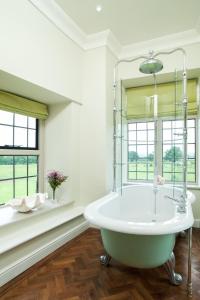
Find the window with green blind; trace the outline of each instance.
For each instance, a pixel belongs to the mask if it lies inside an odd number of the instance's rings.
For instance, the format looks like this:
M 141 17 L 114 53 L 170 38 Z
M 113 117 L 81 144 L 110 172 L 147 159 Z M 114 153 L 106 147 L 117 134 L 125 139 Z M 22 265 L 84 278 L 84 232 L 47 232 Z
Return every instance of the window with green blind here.
M 39 162 L 41 161 L 41 157 L 39 139 L 39 120 L 45 120 L 48 116 L 48 108 L 46 104 L 17 95 L 3 91 L 0 91 L 0 205 L 7 203 L 10 199 L 30 195 L 38 192 L 39 184 Z
M 128 180 L 133 181 L 152 181 L 154 169 L 153 157 L 155 149 L 153 138 L 154 134 L 154 126 L 150 130 L 149 126 L 153 126 L 153 104 L 150 102 L 154 92 L 153 86 L 140 87 L 130 88 L 126 90 L 127 102 L 128 136 L 128 165 L 127 172 Z M 175 182 L 179 183 L 183 181 L 183 142 L 182 138 L 177 136 L 182 132 L 183 125 L 181 105 L 175 105 L 182 102 L 182 87 L 180 82 L 175 87 L 174 83 L 165 83 L 157 85 L 158 103 L 158 122 L 157 120 L 159 138 L 157 146 L 159 174 L 164 176 L 167 182 Z M 187 150 L 188 154 L 188 158 L 187 162 L 188 166 L 187 179 L 190 184 L 194 184 L 198 183 L 198 175 L 196 169 L 199 155 L 197 154 L 198 144 L 198 118 L 197 89 L 197 79 L 192 79 L 188 81 L 188 145 Z

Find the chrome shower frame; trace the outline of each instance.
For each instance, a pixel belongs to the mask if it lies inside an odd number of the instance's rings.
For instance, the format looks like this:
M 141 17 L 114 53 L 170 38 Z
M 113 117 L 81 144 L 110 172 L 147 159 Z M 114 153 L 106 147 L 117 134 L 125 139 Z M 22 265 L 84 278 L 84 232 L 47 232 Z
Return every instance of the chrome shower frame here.
M 119 65 L 123 63 L 131 63 L 143 59 L 147 60 L 150 58 L 155 58 L 159 56 L 172 54 L 176 52 L 181 52 L 183 56 L 183 74 L 182 72 L 183 80 L 183 96 L 182 100 L 183 110 L 183 134 L 182 132 L 183 138 L 183 161 L 184 159 L 183 168 L 183 194 L 181 198 L 178 203 L 178 213 L 186 213 L 187 185 L 187 106 L 188 102 L 187 95 L 187 82 L 186 59 L 186 51 L 182 48 L 176 48 L 169 51 L 161 51 L 156 53 L 150 52 L 148 57 L 143 55 L 135 57 L 134 58 L 118 60 L 114 68 L 114 78 L 113 85 L 114 93 L 113 116 L 113 192 L 117 192 L 116 172 L 117 164 L 117 149 L 116 151 L 117 143 L 117 130 L 116 126 L 117 114 L 118 112 L 122 112 L 122 107 L 118 108 L 117 105 L 117 95 L 116 91 L 117 87 L 117 79 L 116 77 Z M 192 289 L 191 268 L 191 255 L 192 235 L 192 231 L 190 228 L 188 231 L 188 279 L 187 283 L 188 289 L 188 293 L 191 297 L 192 293 Z M 121 175 L 122 173 L 122 168 L 123 164 L 121 160 L 120 166 L 121 164 Z M 122 178 L 121 181 L 121 192 L 122 190 Z M 121 134 L 122 137 L 122 131 Z

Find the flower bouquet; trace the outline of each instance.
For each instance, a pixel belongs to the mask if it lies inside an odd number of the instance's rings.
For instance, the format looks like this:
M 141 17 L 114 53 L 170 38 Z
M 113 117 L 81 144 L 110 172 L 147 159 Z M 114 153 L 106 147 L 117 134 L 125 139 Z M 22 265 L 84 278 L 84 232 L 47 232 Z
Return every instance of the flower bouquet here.
M 53 170 L 53 171 L 48 172 L 47 177 L 48 182 L 50 185 L 52 189 L 53 193 L 53 200 L 55 200 L 55 192 L 58 187 L 64 182 L 67 180 L 68 176 L 64 176 L 61 172 Z

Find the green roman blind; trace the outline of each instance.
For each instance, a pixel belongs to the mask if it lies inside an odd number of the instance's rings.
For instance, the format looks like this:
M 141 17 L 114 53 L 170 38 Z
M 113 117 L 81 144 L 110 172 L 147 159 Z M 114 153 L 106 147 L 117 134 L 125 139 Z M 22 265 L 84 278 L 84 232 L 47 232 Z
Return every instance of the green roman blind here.
M 126 89 L 127 103 L 127 119 L 134 119 L 153 118 L 153 97 L 151 97 L 155 94 L 154 85 L 149 85 L 147 86 L 143 86 L 131 88 Z M 163 83 L 157 85 L 158 105 L 158 116 L 163 117 L 181 115 L 182 111 L 182 82 L 174 83 L 173 81 L 168 83 Z M 191 79 L 187 81 L 188 110 L 188 115 L 197 115 L 198 106 L 197 105 L 197 79 Z
M 48 116 L 48 109 L 47 105 L 39 102 L 21 97 L 14 94 L 2 91 L 0 91 L 0 109 L 6 111 L 13 112 L 21 114 L 40 119 L 46 119 Z

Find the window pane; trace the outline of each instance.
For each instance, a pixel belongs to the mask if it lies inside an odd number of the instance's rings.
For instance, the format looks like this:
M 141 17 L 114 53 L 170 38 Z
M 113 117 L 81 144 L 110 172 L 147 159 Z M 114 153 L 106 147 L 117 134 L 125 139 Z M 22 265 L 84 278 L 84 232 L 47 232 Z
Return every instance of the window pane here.
M 33 176 L 37 175 L 37 156 L 29 156 L 28 159 L 28 174 L 29 176 Z
M 177 121 L 173 121 L 172 124 L 173 128 L 183 128 L 183 121 L 181 120 L 175 120 Z
M 13 178 L 13 156 L 0 156 L 0 179 L 4 179 Z
M 137 148 L 137 152 L 139 156 L 139 158 L 146 158 L 147 156 L 147 146 L 145 145 L 141 145 L 140 147 L 140 144 Z
M 28 194 L 31 195 L 36 193 L 37 191 L 37 177 L 30 177 L 32 178 L 28 178 Z
M 33 194 L 33 193 L 37 192 L 37 180 L 38 176 L 37 171 L 38 156 L 34 155 L 35 156 L 16 155 L 18 156 L 0 156 L 0 179 L 3 181 L 0 181 L 0 203 L 4 203 L 14 197 L 19 197 L 27 195 L 27 190 L 29 187 L 29 194 Z M 29 174 L 27 174 L 27 159 L 28 161 L 28 168 Z M 33 177 L 27 178 L 28 175 Z M 11 178 L 13 180 L 5 180 Z M 15 189 L 15 195 L 13 194 Z M 15 179 L 13 178 L 15 175 Z M 26 178 L 19 178 L 24 177 Z
M 36 129 L 36 119 L 31 117 L 28 117 L 28 127 L 31 128 Z
M 24 179 L 16 179 L 15 182 L 15 198 L 25 196 L 27 195 L 27 180 L 26 178 Z
M 148 122 L 147 126 L 148 124 L 148 129 L 152 129 L 153 131 L 154 127 L 154 122 Z
M 7 202 L 13 198 L 13 180 L 7 180 L 5 181 L 0 181 L 0 203 L 3 204 Z
M 148 180 L 153 180 L 154 176 L 154 173 L 149 173 L 148 171 Z
M 187 169 L 188 173 L 195 173 L 196 172 L 195 167 L 196 169 L 195 163 L 195 159 L 191 159 L 187 160 Z
M 137 179 L 142 180 L 147 180 L 147 173 L 145 172 L 137 172 Z
M 169 162 L 164 161 L 163 166 L 163 171 L 166 172 L 172 172 L 172 168 L 173 164 Z
M 29 129 L 28 132 L 28 147 L 33 148 L 37 147 L 36 146 L 36 134 L 35 130 Z
M 136 139 L 136 131 L 130 131 L 128 135 L 129 141 L 132 142 L 130 141 L 135 141 Z
M 0 146 L 13 146 L 13 128 L 9 126 L 0 125 Z
M 136 140 L 138 140 L 138 144 L 146 144 L 147 142 L 147 131 L 140 131 L 138 135 L 138 139 Z
M 171 121 L 163 121 L 163 128 L 169 128 L 167 129 L 171 128 Z
M 140 172 L 141 172 L 145 171 L 146 173 L 147 169 L 147 162 L 145 161 L 139 160 L 137 164 L 137 171 Z
M 154 165 L 153 160 L 152 162 L 148 162 L 148 172 L 153 172 L 154 170 Z
M 164 177 L 166 180 L 167 181 L 172 181 L 172 175 L 171 177 L 172 173 L 164 173 Z
M 22 115 L 18 114 L 15 114 L 15 119 L 14 117 L 15 121 L 15 126 L 27 127 L 27 116 Z
M 148 156 L 150 155 L 152 156 L 148 158 L 151 160 L 153 160 L 154 150 L 154 145 L 149 145 L 148 148 Z
M 3 124 L 13 125 L 13 113 L 0 110 L 0 123 Z
M 27 156 L 15 156 L 15 178 L 20 177 L 26 177 L 27 175 Z
M 129 170 L 128 176 L 129 180 L 147 180 L 152 177 L 152 174 L 147 178 L 149 172 L 153 174 L 154 168 L 154 144 L 153 146 L 154 140 L 154 122 L 138 122 L 133 123 L 135 131 L 130 131 L 131 125 L 130 123 L 128 127 L 129 131 L 128 138 L 128 163 L 129 161 L 128 172 Z
M 148 133 L 148 140 L 149 142 L 153 142 L 154 140 L 154 131 L 153 130 L 149 130 Z
M 163 130 L 163 143 L 167 143 L 168 142 L 169 143 L 172 139 L 172 133 L 171 135 L 172 131 L 168 129 L 164 129 L 166 130 Z
M 195 144 L 188 144 L 187 147 L 187 151 L 188 153 L 187 152 L 188 158 L 195 158 Z
M 188 120 L 187 122 L 187 126 L 190 127 L 195 127 L 195 120 L 193 118 L 192 120 Z
M 170 128 L 169 122 L 167 125 L 165 120 L 163 123 L 163 175 L 167 181 L 183 182 L 183 135 L 182 137 L 183 129 L 183 120 L 171 120 L 172 128 L 172 142 L 165 142 L 166 134 L 167 130 L 166 127 Z M 195 142 L 196 137 L 195 134 L 195 120 L 188 120 L 188 143 L 187 147 L 188 161 L 187 159 L 188 166 L 188 170 L 187 180 L 191 182 L 195 182 L 196 178 L 195 179 L 196 169 L 196 164 L 195 157 L 196 159 Z
M 137 123 L 137 130 L 146 130 L 147 127 L 146 123 Z
M 175 172 L 179 172 L 182 173 L 183 171 L 183 162 L 181 159 L 180 161 L 176 161 L 174 166 L 174 170 Z
M 136 160 L 138 155 L 137 154 L 136 150 L 136 146 L 129 146 L 128 148 L 129 156 L 131 160 Z
M 188 128 L 188 143 L 194 143 L 195 141 L 195 129 L 193 128 Z
M 14 145 L 18 147 L 27 147 L 27 129 L 21 128 L 17 128 L 16 126 L 15 131 L 15 138 Z
M 183 181 L 183 173 L 176 173 L 172 174 L 172 181 L 180 182 Z
M 168 145 L 164 145 L 163 148 L 163 152 L 164 156 L 163 154 L 164 157 L 163 158 L 167 160 L 168 157 L 166 155 L 170 149 L 171 149 L 172 145 L 170 144 Z M 166 159 L 165 157 L 166 156 Z
M 129 180 L 136 180 L 136 172 L 129 172 L 128 175 L 129 176 Z
M 128 130 L 136 130 L 136 123 L 134 123 L 130 124 L 132 123 L 128 124 Z
M 129 163 L 128 166 L 128 170 L 131 171 L 136 171 L 136 163 Z
M 195 182 L 196 178 L 195 180 L 195 174 L 192 174 L 188 173 L 187 176 L 187 180 L 190 182 Z

